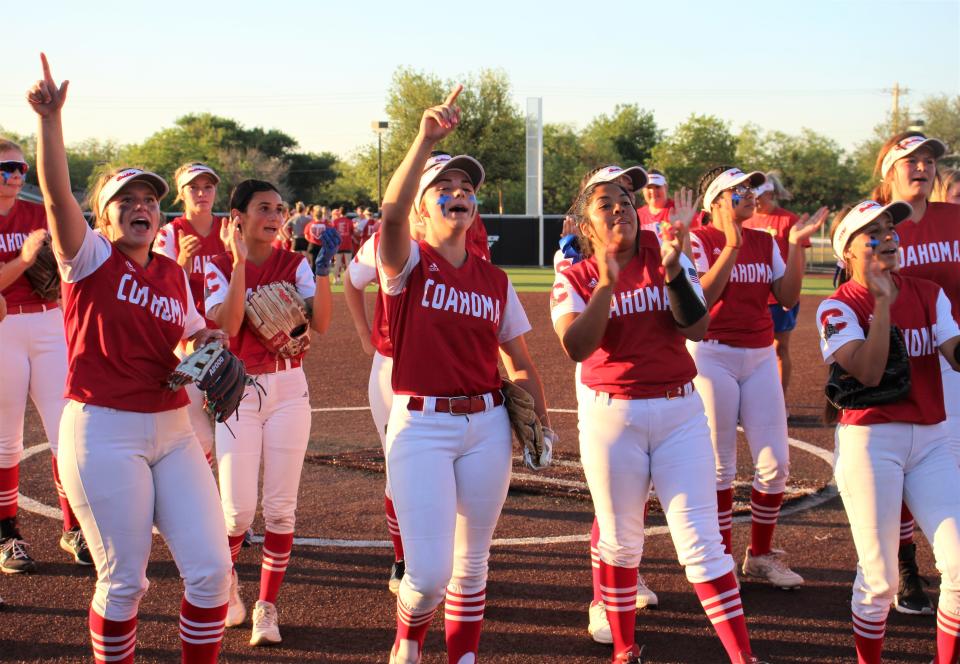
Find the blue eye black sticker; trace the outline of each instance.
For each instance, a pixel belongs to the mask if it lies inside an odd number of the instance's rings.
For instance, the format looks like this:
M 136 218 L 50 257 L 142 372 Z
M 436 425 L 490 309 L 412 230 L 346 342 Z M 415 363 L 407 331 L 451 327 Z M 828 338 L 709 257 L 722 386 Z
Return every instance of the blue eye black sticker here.
M 437 201 L 437 205 L 440 207 L 442 216 L 446 216 L 447 212 L 447 204 L 451 201 L 451 196 L 447 194 L 443 194 L 438 197 Z

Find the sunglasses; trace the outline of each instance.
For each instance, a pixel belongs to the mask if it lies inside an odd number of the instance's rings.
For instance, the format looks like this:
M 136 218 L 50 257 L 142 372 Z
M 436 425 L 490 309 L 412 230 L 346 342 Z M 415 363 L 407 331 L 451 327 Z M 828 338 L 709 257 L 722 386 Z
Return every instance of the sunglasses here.
M 25 175 L 29 168 L 28 164 L 24 162 L 12 160 L 8 160 L 6 161 L 0 161 L 0 172 L 11 173 L 19 172 L 21 175 Z
M 749 193 L 753 193 L 753 189 L 747 184 L 743 183 L 727 190 L 732 192 L 732 193 L 742 197 Z

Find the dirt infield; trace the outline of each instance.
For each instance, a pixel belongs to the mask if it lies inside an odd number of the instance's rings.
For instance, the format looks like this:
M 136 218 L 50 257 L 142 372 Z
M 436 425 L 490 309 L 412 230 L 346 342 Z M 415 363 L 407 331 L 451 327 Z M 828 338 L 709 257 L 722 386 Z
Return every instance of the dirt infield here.
M 278 604 L 284 644 L 270 649 L 249 648 L 249 624 L 227 631 L 221 662 L 386 662 L 394 631 L 394 599 L 385 586 L 391 558 L 382 510 L 383 475 L 377 436 L 365 404 L 369 360 L 362 353 L 341 298 L 337 297 L 332 328 L 312 349 L 306 365 L 315 412 L 309 454 L 301 488 L 297 533 L 298 539 Z M 560 440 L 558 465 L 537 479 L 516 466 L 513 487 L 504 508 L 492 556 L 481 654 L 484 661 L 501 663 L 609 662 L 610 648 L 593 643 L 586 634 L 586 610 L 591 594 L 587 537 L 593 516 L 578 467 L 573 366 L 562 354 L 549 322 L 546 293 L 520 294 L 534 328 L 527 340 L 542 376 Z M 847 662 L 855 660 L 848 612 L 856 559 L 843 509 L 830 484 L 833 431 L 819 424 L 824 372 L 817 349 L 813 318 L 818 298 L 804 295 L 794 346 L 794 379 L 788 396 L 792 440 L 790 515 L 782 518 L 775 541 L 807 583 L 802 589 L 788 593 L 746 582 L 742 593 L 755 653 L 771 662 Z M 58 547 L 59 523 L 49 517 L 23 509 L 20 525 L 40 566 L 39 573 L 0 578 L 0 594 L 8 604 L 0 614 L 0 662 L 90 662 L 86 614 L 93 588 L 93 574 L 72 564 Z M 726 658 L 676 560 L 661 512 L 652 511 L 642 572 L 660 598 L 661 609 L 639 614 L 637 639 L 647 645 L 649 662 L 722 662 Z M 140 608 L 138 662 L 178 662 L 177 614 L 182 588 L 176 567 L 158 536 L 148 573 L 152 585 Z M 884 661 L 927 663 L 934 654 L 935 624 L 933 617 L 908 617 L 890 613 Z M 22 494 L 50 508 L 57 505 L 46 451 L 29 450 L 21 470 Z M 242 594 L 249 607 L 255 600 L 259 574 L 258 548 L 243 550 L 239 567 Z M 436 619 L 427 640 L 425 664 L 444 663 L 442 615 Z M 46 440 L 31 407 L 25 442 L 28 448 Z M 918 537 L 921 567 L 938 587 L 928 544 Z M 749 536 L 748 523 L 734 526 L 734 547 L 741 557 Z M 738 479 L 746 483 L 751 476 L 748 453 L 741 440 Z

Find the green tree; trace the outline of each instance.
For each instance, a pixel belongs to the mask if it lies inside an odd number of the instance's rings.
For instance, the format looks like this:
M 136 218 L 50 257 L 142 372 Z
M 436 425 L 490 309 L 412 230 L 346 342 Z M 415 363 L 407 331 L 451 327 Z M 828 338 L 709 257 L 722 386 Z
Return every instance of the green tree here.
M 946 159 L 955 167 L 960 166 L 960 95 L 951 97 L 943 95 L 926 98 L 920 105 L 922 114 L 925 120 L 924 133 L 928 136 L 937 138 L 945 142 L 948 146 L 950 156 Z
M 715 117 L 693 114 L 652 149 L 651 168 L 657 168 L 665 173 L 674 192 L 681 186 L 695 188 L 700 177 L 707 170 L 715 166 L 734 163 L 736 153 L 736 140 L 731 133 L 727 123 Z
M 653 150 L 662 138 L 662 131 L 657 127 L 653 113 L 634 104 L 618 104 L 611 115 L 602 114 L 594 118 L 584 129 L 580 138 L 584 155 L 584 161 L 592 167 L 615 163 L 626 167 L 639 164 L 645 166 L 650 162 Z
M 583 154 L 580 138 L 571 126 L 563 124 L 546 124 L 543 129 L 544 151 L 544 199 L 543 206 L 545 214 L 557 214 L 566 212 L 578 190 L 579 182 L 583 174 L 588 168 L 584 166 Z

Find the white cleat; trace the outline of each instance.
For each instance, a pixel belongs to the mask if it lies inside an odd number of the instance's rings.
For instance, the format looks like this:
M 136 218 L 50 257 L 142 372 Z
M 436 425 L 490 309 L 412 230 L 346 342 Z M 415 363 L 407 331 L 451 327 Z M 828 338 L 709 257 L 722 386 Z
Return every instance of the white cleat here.
M 225 623 L 225 627 L 232 627 L 240 625 L 245 621 L 246 615 L 246 609 L 239 593 L 238 575 L 235 569 L 231 572 L 231 579 L 227 613 Z
M 784 552 L 780 550 L 774 550 L 768 554 L 760 556 L 753 556 L 748 546 L 742 567 L 742 571 L 745 578 L 753 578 L 767 581 L 772 585 L 785 590 L 794 589 L 802 585 L 805 581 L 801 576 L 790 569 L 782 559 Z
M 604 604 L 600 602 L 590 604 L 589 611 L 589 617 L 588 632 L 595 642 L 608 645 L 613 643 L 612 631 L 609 623 Z
M 408 639 L 404 639 L 391 650 L 389 664 L 420 664 L 422 657 L 419 651 L 419 645 L 416 641 Z
M 647 608 L 654 609 L 658 607 L 658 596 L 645 584 L 645 580 L 643 576 L 639 574 L 638 579 L 638 587 L 636 601 L 636 609 L 645 609 Z
M 281 639 L 278 621 L 277 610 L 274 604 L 259 599 L 255 605 L 253 612 L 253 625 L 250 646 L 272 645 L 280 643 Z

